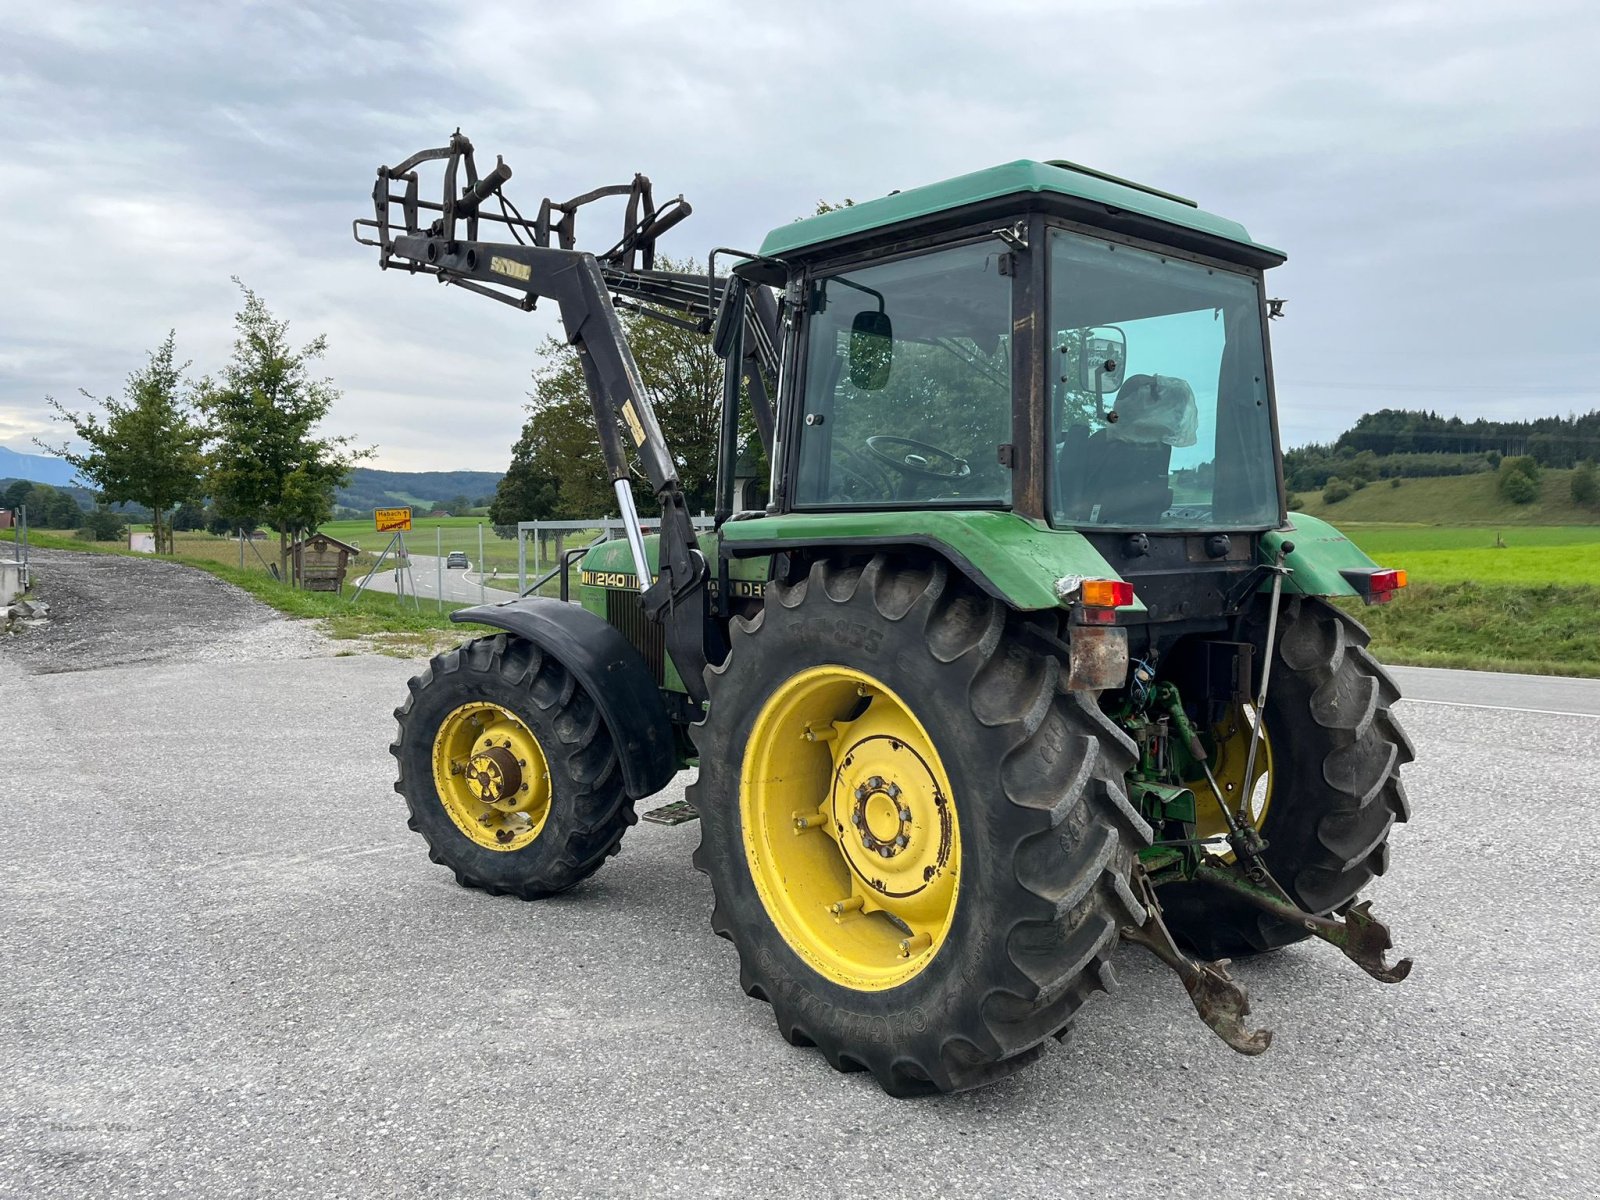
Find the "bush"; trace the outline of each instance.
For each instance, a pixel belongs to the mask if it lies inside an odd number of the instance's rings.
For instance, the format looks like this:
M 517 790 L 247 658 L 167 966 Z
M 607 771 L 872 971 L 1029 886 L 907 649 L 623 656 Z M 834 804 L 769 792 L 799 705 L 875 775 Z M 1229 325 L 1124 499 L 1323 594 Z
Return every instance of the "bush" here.
M 117 541 L 123 538 L 126 532 L 126 524 L 122 515 L 102 506 L 97 508 L 85 515 L 82 526 L 77 529 L 75 536 L 84 541 Z
M 1351 486 L 1338 477 L 1331 477 L 1323 490 L 1322 495 L 1324 503 L 1331 505 L 1347 499 L 1352 493 Z
M 1287 511 L 1299 511 L 1303 502 L 1300 496 L 1293 492 L 1286 493 L 1285 503 Z
M 1527 504 L 1539 499 L 1539 487 L 1532 477 L 1520 471 L 1507 471 L 1502 467 L 1499 482 L 1499 491 L 1504 498 L 1515 504 Z
M 1600 478 L 1597 474 L 1596 465 L 1592 460 L 1586 460 L 1576 467 L 1570 479 L 1571 497 L 1575 505 L 1590 506 L 1600 502 Z
M 1498 469 L 1502 459 L 1501 453 L 1497 450 L 1489 450 L 1485 457 L 1491 469 Z
M 1390 485 L 1392 489 L 1396 489 L 1402 486 L 1402 480 L 1398 477 L 1392 477 L 1390 480 Z

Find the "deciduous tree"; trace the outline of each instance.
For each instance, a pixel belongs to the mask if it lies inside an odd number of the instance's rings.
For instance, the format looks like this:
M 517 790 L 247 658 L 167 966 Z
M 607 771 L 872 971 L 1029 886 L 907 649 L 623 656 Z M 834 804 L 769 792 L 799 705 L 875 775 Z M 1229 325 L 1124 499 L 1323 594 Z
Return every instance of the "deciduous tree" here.
M 184 379 L 188 364 L 176 362 L 174 333 L 170 332 L 161 345 L 150 353 L 148 364 L 130 374 L 121 400 L 109 396 L 99 400 L 81 389 L 82 396 L 100 411 L 74 412 L 50 397 L 48 401 L 85 449 L 43 446 L 75 466 L 81 478 L 94 486 L 106 502 L 133 502 L 149 509 L 158 552 L 174 552 L 168 511 L 201 495 L 204 433 Z
M 237 334 L 231 358 L 218 383 L 207 382 L 200 392 L 200 405 L 212 423 L 213 448 L 210 457 L 209 483 L 217 509 L 236 526 L 249 529 L 262 522 L 278 532 L 280 570 L 287 573 L 289 539 L 295 532 L 312 529 L 332 515 L 336 489 L 348 483 L 354 463 L 371 455 L 373 450 L 356 448 L 353 437 L 325 435 L 320 428 L 340 394 L 329 379 L 313 376 L 314 364 L 326 353 L 326 339 L 321 334 L 297 349 L 290 343 L 288 322 L 276 319 L 259 296 L 236 279 L 245 301 L 235 320 Z

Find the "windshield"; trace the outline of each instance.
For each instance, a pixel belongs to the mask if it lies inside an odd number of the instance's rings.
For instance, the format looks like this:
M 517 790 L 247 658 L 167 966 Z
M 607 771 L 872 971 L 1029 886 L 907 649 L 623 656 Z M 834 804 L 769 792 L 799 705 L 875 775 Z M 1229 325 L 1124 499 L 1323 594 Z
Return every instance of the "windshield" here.
M 1051 479 L 1053 520 L 1060 525 L 1154 528 L 1259 527 L 1277 523 L 1278 505 L 1258 284 L 1250 277 L 1056 229 L 1051 235 L 1050 320 L 1052 334 L 1054 470 Z
M 999 272 L 1005 245 L 989 239 L 822 278 L 810 284 L 807 352 L 795 500 L 796 506 L 885 506 L 933 503 L 993 506 L 1010 502 L 1011 472 L 999 463 L 999 447 L 1012 439 L 1011 366 L 1012 280 Z

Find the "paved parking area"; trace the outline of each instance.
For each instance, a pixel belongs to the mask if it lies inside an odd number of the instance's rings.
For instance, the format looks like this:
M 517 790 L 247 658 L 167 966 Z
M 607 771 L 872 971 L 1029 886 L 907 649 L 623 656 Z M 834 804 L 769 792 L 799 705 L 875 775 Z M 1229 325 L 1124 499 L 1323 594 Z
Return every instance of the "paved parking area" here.
M 1072 1040 L 1015 1079 L 968 1095 L 902 1103 L 779 1039 L 766 1007 L 740 994 L 733 949 L 708 933 L 709 887 L 688 862 L 699 827 L 638 826 L 617 858 L 566 897 L 531 905 L 460 891 L 405 828 L 386 746 L 410 664 L 371 656 L 254 660 L 245 639 L 231 661 L 159 662 L 43 676 L 0 649 L 4 866 L 0 868 L 0 1197 L 753 1195 L 870 1196 L 1584 1196 L 1600 1184 L 1600 1034 L 1593 856 L 1586 850 L 1600 771 L 1600 720 L 1425 704 L 1404 711 L 1421 757 L 1407 778 L 1417 817 L 1396 839 L 1392 870 L 1375 895 L 1417 968 L 1407 984 L 1383 989 L 1326 948 L 1302 946 L 1236 967 L 1277 1043 L 1260 1060 L 1235 1057 L 1196 1022 L 1176 980 L 1132 947 L 1120 953 L 1121 992 L 1090 1003 Z

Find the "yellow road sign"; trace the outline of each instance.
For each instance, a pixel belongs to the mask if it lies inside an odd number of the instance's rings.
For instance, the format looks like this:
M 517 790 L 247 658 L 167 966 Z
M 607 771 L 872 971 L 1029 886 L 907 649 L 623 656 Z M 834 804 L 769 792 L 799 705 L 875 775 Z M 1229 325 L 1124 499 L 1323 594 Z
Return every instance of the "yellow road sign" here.
M 408 506 L 398 508 L 382 508 L 374 510 L 375 527 L 378 533 L 406 532 L 412 530 L 412 510 Z

